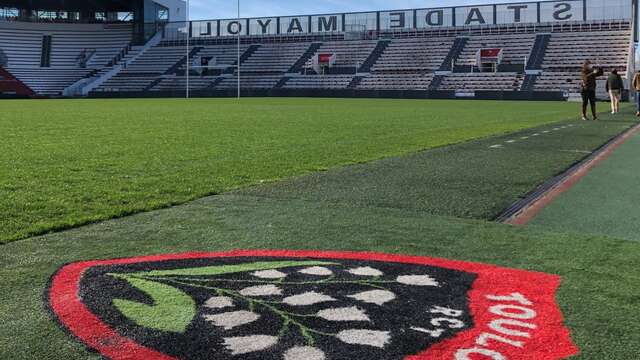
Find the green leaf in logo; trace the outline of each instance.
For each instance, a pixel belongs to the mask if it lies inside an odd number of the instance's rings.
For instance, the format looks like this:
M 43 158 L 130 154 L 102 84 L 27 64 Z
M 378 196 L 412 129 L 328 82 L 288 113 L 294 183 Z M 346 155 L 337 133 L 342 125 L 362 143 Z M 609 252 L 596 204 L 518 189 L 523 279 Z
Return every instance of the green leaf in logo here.
M 196 315 L 196 305 L 194 300 L 188 295 L 182 291 L 173 287 L 160 283 L 123 275 L 113 275 L 125 280 L 132 286 L 147 294 L 153 301 L 153 305 L 148 305 L 132 301 L 120 299 L 115 299 L 113 303 L 116 308 L 125 316 L 140 326 L 161 331 L 181 333 L 185 332 L 188 326 Z

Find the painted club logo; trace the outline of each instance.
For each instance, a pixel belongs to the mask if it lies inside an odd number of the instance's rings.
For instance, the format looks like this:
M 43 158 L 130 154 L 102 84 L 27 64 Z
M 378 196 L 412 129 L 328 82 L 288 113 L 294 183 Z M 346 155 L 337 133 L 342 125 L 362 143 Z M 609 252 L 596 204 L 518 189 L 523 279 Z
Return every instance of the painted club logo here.
M 227 253 L 195 253 L 75 263 L 63 267 L 53 278 L 47 295 L 50 308 L 62 325 L 89 347 L 111 359 L 235 359 L 268 360 L 441 359 L 464 360 L 489 359 L 562 359 L 577 353 L 554 300 L 560 279 L 554 276 L 479 264 L 428 258 L 365 253 L 304 252 L 290 251 L 236 251 Z

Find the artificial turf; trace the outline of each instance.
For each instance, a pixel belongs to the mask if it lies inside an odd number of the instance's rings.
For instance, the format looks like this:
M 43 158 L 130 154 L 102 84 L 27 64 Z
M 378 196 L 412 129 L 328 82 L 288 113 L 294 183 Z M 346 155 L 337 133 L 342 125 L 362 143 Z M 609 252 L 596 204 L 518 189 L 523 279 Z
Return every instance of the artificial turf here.
M 198 200 L 187 205 L 151 212 L 3 245 L 0 254 L 0 324 L 0 359 L 99 359 L 97 355 L 88 352 L 72 337 L 60 329 L 45 309 L 43 297 L 50 276 L 65 263 L 90 259 L 104 259 L 179 252 L 206 251 L 221 251 L 235 249 L 310 249 L 387 252 L 473 261 L 561 275 L 563 281 L 557 297 L 573 339 L 582 351 L 578 359 L 624 360 L 637 358 L 640 341 L 640 284 L 637 265 L 640 252 L 639 243 L 594 236 L 560 234 L 487 222 L 436 216 L 410 210 L 356 206 L 343 204 L 224 195 Z
M 441 216 L 424 204 L 450 204 L 455 209 L 470 208 L 470 216 L 486 217 L 536 182 L 519 175 L 540 178 L 565 167 L 632 123 L 606 117 L 606 123 L 589 123 L 558 130 L 543 140 L 518 133 L 344 169 L 347 187 L 334 187 L 335 170 L 240 193 L 209 197 L 188 204 L 6 244 L 0 247 L 0 344 L 0 358 L 23 359 L 99 359 L 57 326 L 43 304 L 43 295 L 52 274 L 63 264 L 76 261 L 181 252 L 245 249 L 311 249 L 385 252 L 472 261 L 561 275 L 563 282 L 557 298 L 573 338 L 582 351 L 578 359 L 633 359 L 640 350 L 639 282 L 637 260 L 640 255 L 639 243 L 592 235 L 554 233 L 538 228 L 518 228 L 489 222 Z M 326 125 L 316 124 L 316 133 L 303 131 L 315 119 L 310 114 L 306 122 L 287 115 L 285 130 L 268 128 L 285 120 L 270 119 L 256 125 L 261 131 L 252 131 L 249 121 L 238 120 L 253 141 L 244 142 L 243 130 L 236 133 L 237 138 L 221 139 L 210 131 L 206 137 L 190 126 L 165 148 L 150 139 L 132 157 L 126 157 L 123 165 L 130 169 L 141 159 L 154 158 L 151 143 L 168 160 L 171 149 L 180 150 L 180 141 L 186 142 L 191 166 L 201 166 L 200 172 L 184 172 L 185 183 L 205 174 L 212 176 L 199 184 L 213 185 L 220 175 L 231 188 L 346 163 L 362 161 L 484 136 L 492 132 L 502 133 L 551 121 L 532 118 L 522 123 L 510 123 L 504 105 L 512 111 L 523 103 L 425 102 L 414 106 L 451 106 L 448 113 L 471 114 L 475 112 L 457 108 L 464 104 L 490 108 L 499 119 L 452 125 L 448 118 L 410 120 L 395 124 L 371 112 L 373 124 L 364 119 L 354 121 L 361 125 L 345 124 L 353 138 L 340 138 L 342 124 L 325 113 Z M 493 184 L 502 191 L 487 193 L 500 199 L 487 206 L 468 189 L 460 189 L 466 198 L 430 197 L 424 189 L 448 181 L 447 168 L 471 167 L 469 172 L 461 172 L 472 184 L 485 174 L 511 174 L 512 187 L 506 179 Z M 352 100 L 300 100 L 308 111 L 311 103 L 320 113 L 326 104 L 342 105 L 342 111 L 355 113 Z M 378 100 L 362 102 L 379 110 L 394 108 L 410 118 L 409 101 L 390 101 L 386 106 Z M 244 106 L 284 108 L 301 103 L 270 99 L 248 101 Z M 105 197 L 119 190 L 113 173 L 88 184 L 106 186 L 103 190 Z M 235 159 L 247 167 L 226 167 L 220 158 L 204 156 L 224 147 L 229 147 L 227 162 Z M 86 159 L 69 144 L 79 142 L 75 122 L 65 148 L 75 155 L 75 161 Z M 224 106 L 225 101 L 202 100 L 186 108 L 211 109 Z M 46 171 L 51 179 L 64 178 L 68 169 L 61 165 Z M 388 173 L 397 170 L 397 178 L 403 178 L 412 167 L 421 174 L 410 181 L 400 182 Z M 114 137 L 112 149 L 137 148 L 135 144 Z M 558 121 L 576 109 L 570 104 L 558 105 Z M 155 190 L 164 179 L 157 173 L 146 181 Z M 107 143 L 109 131 L 118 135 L 117 126 L 105 125 L 110 130 L 97 130 Z M 523 160 L 531 160 L 534 170 L 521 175 Z M 110 161 L 118 170 L 120 158 L 111 158 L 108 151 L 101 161 Z M 457 185 L 439 188 L 432 192 L 456 193 Z M 228 174 L 250 174 L 253 170 L 261 176 L 239 179 Z M 337 190 L 340 200 L 317 196 Z M 175 179 L 190 166 L 172 168 Z M 168 118 L 163 118 L 173 132 L 181 128 Z M 201 119 L 199 130 L 208 129 L 210 120 Z M 32 144 L 31 161 L 42 148 Z M 15 126 L 9 141 L 16 144 L 18 130 Z M 108 104 L 143 103 L 147 101 L 113 101 Z M 359 138 L 356 133 L 365 131 L 374 140 Z M 59 193 L 52 185 L 42 197 Z M 383 181 L 362 181 L 358 179 L 380 176 Z M 446 161 L 428 157 L 428 153 L 441 154 Z M 492 185 L 481 181 L 480 194 Z M 420 196 L 399 197 L 399 190 Z M 77 102 L 76 109 L 89 106 L 90 102 Z M 158 101 L 153 103 L 167 110 L 172 107 Z M 85 183 L 76 193 L 92 190 Z M 308 191 L 294 191 L 293 182 Z M 264 162 L 271 159 L 275 164 L 260 164 L 253 156 Z M 546 103 L 524 103 L 524 106 L 541 106 Z M 121 131 L 125 139 L 134 131 Z M 538 158 L 548 156 L 555 160 L 548 162 Z M 242 141 L 245 153 L 234 141 Z M 59 148 L 53 160 L 65 152 Z M 180 181 L 168 185 L 180 189 Z M 379 164 L 394 164 L 387 170 Z M 370 171 L 352 171 L 367 166 Z M 431 123 L 432 131 L 420 122 Z M 196 162 L 195 153 L 205 157 Z M 266 144 L 259 141 L 263 131 Z M 436 180 L 420 182 L 420 177 Z M 301 150 L 290 155 L 292 147 Z M 458 157 L 449 154 L 457 148 Z M 429 175 L 429 169 L 442 175 Z M 117 208 L 112 202 L 105 209 Z M 516 136 L 518 142 L 506 143 Z M 90 149 L 88 138 L 84 150 Z
M 617 135 L 635 124 L 634 118 L 616 119 L 607 116 L 605 121 L 593 122 L 573 121 L 541 126 L 502 136 L 472 141 L 404 156 L 385 159 L 365 164 L 359 164 L 252 188 L 240 190 L 239 193 L 257 196 L 281 198 L 292 198 L 369 206 L 411 209 L 437 215 L 493 220 L 507 208 L 547 180 L 562 172 Z M 627 171 L 636 168 L 631 166 Z
M 632 240 L 640 241 L 640 212 L 637 207 L 640 202 L 640 156 L 640 135 L 636 134 L 619 148 L 606 160 L 595 168 L 568 191 L 542 211 L 531 224 L 559 231 L 605 235 Z
M 575 105 L 558 102 L 510 102 L 337 99 L 247 99 L 240 101 L 220 99 L 181 100 L 177 99 L 133 100 L 74 100 L 2 101 L 3 114 L 0 118 L 0 243 L 142 211 L 159 208 L 253 184 L 270 181 L 353 163 L 359 163 L 518 130 L 571 118 L 576 114 Z

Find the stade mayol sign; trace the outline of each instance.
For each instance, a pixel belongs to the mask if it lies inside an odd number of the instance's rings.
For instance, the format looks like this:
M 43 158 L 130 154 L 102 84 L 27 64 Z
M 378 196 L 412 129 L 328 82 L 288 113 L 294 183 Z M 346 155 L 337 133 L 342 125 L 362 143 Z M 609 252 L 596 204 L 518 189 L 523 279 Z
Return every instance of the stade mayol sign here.
M 631 19 L 631 0 L 568 0 L 566 1 L 544 1 L 472 6 L 371 12 L 257 18 L 202 21 L 191 22 L 190 31 L 193 37 L 209 37 L 232 36 L 240 34 L 257 36 L 265 35 L 325 33 L 352 31 L 386 31 L 420 29 L 439 27 L 470 26 L 496 24 L 541 23 L 596 20 Z
M 52 278 L 46 296 L 51 312 L 63 327 L 90 348 L 111 359 L 149 360 L 154 359 L 236 359 L 287 360 L 408 359 L 496 360 L 523 359 L 557 360 L 578 354 L 554 298 L 561 280 L 557 276 L 481 264 L 422 257 L 369 253 L 302 251 L 265 251 L 243 250 L 223 253 L 190 253 L 72 263 L 61 268 Z

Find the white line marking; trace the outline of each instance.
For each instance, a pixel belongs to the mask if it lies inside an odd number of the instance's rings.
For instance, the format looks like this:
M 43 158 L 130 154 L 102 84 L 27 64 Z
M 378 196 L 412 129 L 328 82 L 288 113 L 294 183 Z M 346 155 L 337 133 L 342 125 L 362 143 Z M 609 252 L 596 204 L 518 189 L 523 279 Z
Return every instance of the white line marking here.
M 561 129 L 560 128 L 554 128 L 553 131 L 557 131 Z
M 539 133 L 536 133 L 531 136 L 536 137 L 540 135 Z
M 525 136 L 520 138 L 523 140 L 529 139 L 529 137 Z
M 502 148 L 503 146 L 504 145 L 497 144 L 495 145 L 490 146 L 490 148 L 496 149 L 498 148 Z
M 547 130 L 543 131 L 543 133 L 546 133 L 544 134 L 551 132 Z
M 560 152 L 576 153 L 585 154 L 589 154 L 593 153 L 591 151 L 577 150 L 560 150 Z
M 507 140 L 506 143 L 514 143 L 517 141 L 515 140 Z

